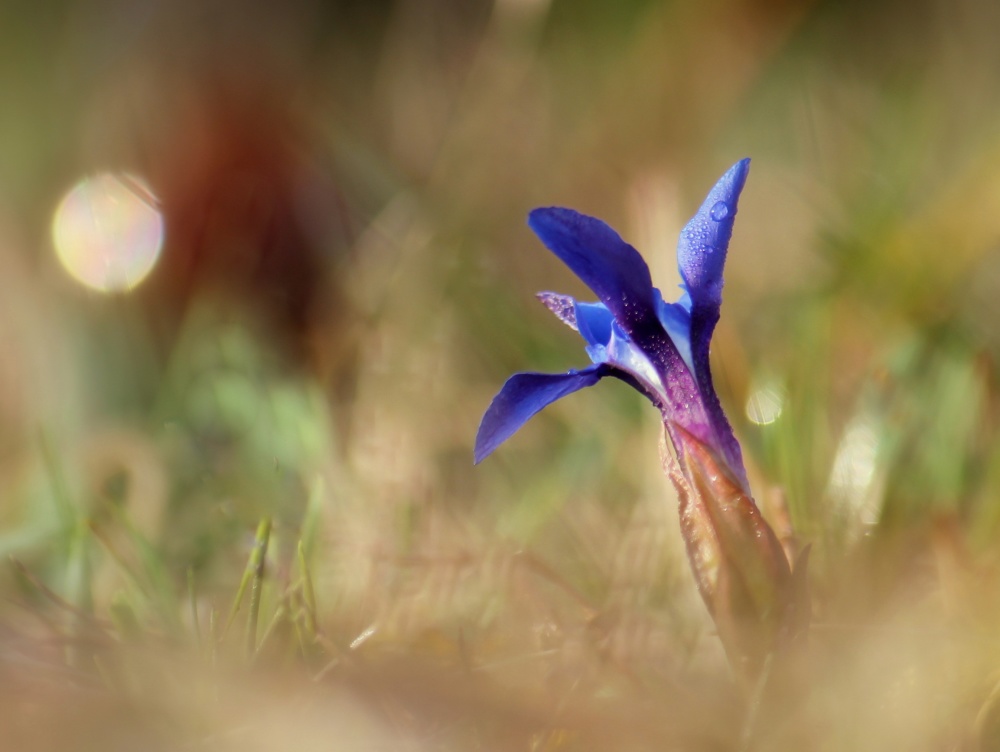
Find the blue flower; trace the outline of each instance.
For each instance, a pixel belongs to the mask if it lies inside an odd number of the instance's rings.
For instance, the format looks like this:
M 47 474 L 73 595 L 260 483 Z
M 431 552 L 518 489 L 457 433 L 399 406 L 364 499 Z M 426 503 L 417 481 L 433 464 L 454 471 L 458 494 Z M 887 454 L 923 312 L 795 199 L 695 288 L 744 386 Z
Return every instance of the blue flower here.
M 595 293 L 600 302 L 590 303 L 546 291 L 537 297 L 559 318 L 582 335 L 592 366 L 562 374 L 517 373 L 506 382 L 485 413 L 476 438 L 475 460 L 478 464 L 546 405 L 610 376 L 621 379 L 641 392 L 659 409 L 674 447 L 689 436 L 710 449 L 741 490 L 750 495 L 740 447 L 722 410 L 712 382 L 709 360 L 710 340 L 720 315 L 723 270 L 739 199 L 749 171 L 749 158 L 734 164 L 713 187 L 701 207 L 680 234 L 677 255 L 683 291 L 678 301 L 669 304 L 652 284 L 649 269 L 640 254 L 604 222 L 565 208 L 539 208 L 530 213 L 528 224 L 546 246 Z
M 649 270 L 639 253 L 605 223 L 564 208 L 537 209 L 530 214 L 529 224 L 546 246 L 589 286 L 600 302 L 580 302 L 568 296 L 545 292 L 538 297 L 558 318 L 582 334 L 592 366 L 562 374 L 518 373 L 506 382 L 485 413 L 475 443 L 475 461 L 480 462 L 545 406 L 611 375 L 641 391 L 660 411 L 674 455 L 667 458 L 666 469 L 677 491 L 681 531 L 695 579 L 737 676 L 749 688 L 760 678 L 769 657 L 795 643 L 808 627 L 809 603 L 805 580 L 807 552 L 800 553 L 793 573 L 780 541 L 762 516 L 751 495 L 739 447 L 713 386 L 709 360 L 710 341 L 720 315 L 724 264 L 739 200 L 750 166 L 745 158 L 723 175 L 681 233 L 677 253 L 683 292 L 677 302 L 667 303 L 651 281 Z

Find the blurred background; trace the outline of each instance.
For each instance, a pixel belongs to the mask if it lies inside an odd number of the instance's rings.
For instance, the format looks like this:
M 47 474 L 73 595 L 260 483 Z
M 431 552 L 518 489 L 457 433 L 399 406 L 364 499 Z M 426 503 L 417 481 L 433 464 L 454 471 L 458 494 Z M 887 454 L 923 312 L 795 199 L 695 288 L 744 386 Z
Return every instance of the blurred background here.
M 997 365 L 1000 347 L 1000 6 L 983 0 L 706 0 L 407 0 L 256 2 L 6 1 L 0 4 L 0 665 L 0 729 L 24 749 L 327 748 L 333 738 L 344 749 L 885 749 L 1000 749 L 1000 446 Z M 745 155 L 754 159 L 729 255 L 723 317 L 713 345 L 714 377 L 744 450 L 759 504 L 793 551 L 810 544 L 814 625 L 801 691 L 776 706 L 750 709 L 736 692 L 683 556 L 672 489 L 661 471 L 659 418 L 640 395 L 606 382 L 549 408 L 479 468 L 472 465 L 472 444 L 482 411 L 512 371 L 563 371 L 587 363 L 580 340 L 533 299 L 539 289 L 589 296 L 528 231 L 524 217 L 536 205 L 566 205 L 606 220 L 643 253 L 668 300 L 677 282 L 676 235 L 721 172 Z M 266 541 L 265 574 L 240 601 L 240 578 Z

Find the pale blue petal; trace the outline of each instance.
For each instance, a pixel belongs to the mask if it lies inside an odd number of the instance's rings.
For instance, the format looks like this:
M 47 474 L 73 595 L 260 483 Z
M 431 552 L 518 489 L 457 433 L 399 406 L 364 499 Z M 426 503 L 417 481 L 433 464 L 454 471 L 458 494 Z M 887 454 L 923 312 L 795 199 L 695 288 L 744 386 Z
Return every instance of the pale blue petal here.
M 606 306 L 601 303 L 582 303 L 577 301 L 575 305 L 575 315 L 578 326 L 578 330 L 589 346 L 602 345 L 606 346 L 610 340 L 612 332 L 613 316 Z
M 657 396 L 657 402 L 662 404 L 666 397 L 663 381 L 656 368 L 644 351 L 628 338 L 618 326 L 614 324 L 606 350 L 607 363 L 612 366 L 633 376 L 644 388 L 649 393 Z
M 658 308 L 659 318 L 689 370 L 694 373 L 691 343 L 691 300 L 686 290 L 677 303 L 666 303 L 660 298 Z

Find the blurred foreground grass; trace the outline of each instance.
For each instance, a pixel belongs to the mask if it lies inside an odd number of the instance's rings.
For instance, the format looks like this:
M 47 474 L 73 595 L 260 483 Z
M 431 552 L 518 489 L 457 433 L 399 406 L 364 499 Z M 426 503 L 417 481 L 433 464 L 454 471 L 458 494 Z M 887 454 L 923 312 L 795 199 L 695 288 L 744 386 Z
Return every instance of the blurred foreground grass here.
M 1000 749 L 1000 438 L 997 405 L 1000 301 L 1000 15 L 991 3 L 683 2 L 399 2 L 248 6 L 238 14 L 219 5 L 62 3 L 55 12 L 9 4 L 0 10 L 0 97 L 0 553 L 0 737 L 9 749 L 914 749 Z M 732 246 L 714 368 L 765 512 L 793 548 L 810 544 L 814 626 L 791 689 L 750 704 L 736 693 L 683 559 L 671 490 L 660 469 L 657 422 L 633 392 L 610 383 L 551 408 L 479 469 L 471 467 L 471 444 L 481 412 L 509 372 L 580 366 L 583 349 L 531 296 L 537 290 L 582 291 L 523 227 L 528 208 L 562 203 L 607 219 L 644 253 L 664 290 L 676 283 L 672 248 L 679 228 L 720 169 L 746 154 L 754 159 Z M 161 266 L 130 295 L 87 293 L 57 267 L 47 230 L 59 196 L 83 174 L 124 168 L 144 177 L 161 198 L 168 231 Z

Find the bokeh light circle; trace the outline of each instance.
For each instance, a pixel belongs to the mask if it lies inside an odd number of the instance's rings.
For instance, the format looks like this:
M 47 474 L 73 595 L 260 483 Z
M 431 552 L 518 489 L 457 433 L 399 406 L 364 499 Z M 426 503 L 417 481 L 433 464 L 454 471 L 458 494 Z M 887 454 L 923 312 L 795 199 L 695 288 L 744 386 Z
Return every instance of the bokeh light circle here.
M 747 400 L 745 407 L 745 413 L 748 419 L 753 423 L 760 426 L 772 424 L 781 416 L 786 396 L 783 389 L 774 385 L 765 385 L 753 390 Z
M 143 180 L 127 174 L 104 173 L 80 180 L 63 198 L 54 215 L 52 229 L 54 246 L 60 262 L 70 275 L 90 288 L 104 292 L 120 292 L 132 289 L 144 279 L 155 265 L 162 247 L 164 224 L 154 196 Z

